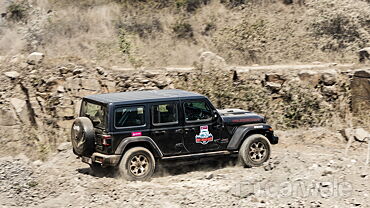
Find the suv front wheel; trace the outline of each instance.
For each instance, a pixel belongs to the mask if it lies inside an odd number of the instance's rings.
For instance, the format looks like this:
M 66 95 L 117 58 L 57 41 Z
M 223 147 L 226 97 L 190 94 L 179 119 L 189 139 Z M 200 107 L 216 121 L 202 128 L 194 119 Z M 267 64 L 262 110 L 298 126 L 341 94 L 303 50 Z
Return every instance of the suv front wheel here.
M 119 171 L 122 177 L 123 176 L 126 180 L 133 181 L 137 180 L 144 181 L 150 179 L 154 172 L 155 168 L 155 160 L 153 154 L 147 149 L 143 147 L 133 147 L 125 152 L 119 165 Z
M 256 167 L 260 166 L 269 159 L 270 155 L 270 148 L 271 150 L 270 144 L 267 138 L 264 136 L 260 134 L 255 134 L 246 138 L 242 144 L 239 150 L 239 158 L 245 167 Z

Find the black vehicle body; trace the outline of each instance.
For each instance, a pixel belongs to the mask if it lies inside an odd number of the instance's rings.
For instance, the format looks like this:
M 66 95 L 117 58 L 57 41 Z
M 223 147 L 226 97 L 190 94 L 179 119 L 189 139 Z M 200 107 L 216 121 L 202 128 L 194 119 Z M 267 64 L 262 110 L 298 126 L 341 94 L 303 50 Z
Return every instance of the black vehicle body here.
M 98 163 L 104 166 L 117 166 L 125 151 L 133 147 L 139 146 L 144 147 L 151 151 L 155 158 L 159 160 L 181 159 L 199 157 L 208 157 L 233 154 L 237 153 L 244 139 L 250 135 L 255 134 L 260 134 L 265 136 L 271 144 L 277 144 L 278 140 L 273 131 L 270 125 L 266 124 L 265 118 L 253 113 L 237 109 L 216 110 L 207 97 L 199 94 L 181 90 L 155 90 L 153 91 L 143 91 L 103 94 L 87 96 L 83 98 L 83 103 L 92 103 L 101 106 L 104 111 L 104 123 L 100 123 L 100 127 L 94 120 L 95 139 L 94 152 L 90 155 L 80 155 L 85 163 Z M 125 127 L 116 126 L 122 121 L 116 115 L 123 115 L 122 112 L 132 107 L 140 110 L 141 118 L 144 122 L 136 122 L 141 125 Z M 169 122 L 161 124 L 153 122 L 154 116 L 154 112 L 159 109 L 158 105 L 166 105 L 170 104 L 176 113 L 176 117 L 171 118 L 176 122 Z M 191 120 L 186 110 L 194 108 L 194 104 L 205 108 L 205 112 L 199 112 L 199 117 L 208 119 Z M 83 110 L 82 106 L 80 116 L 85 116 Z

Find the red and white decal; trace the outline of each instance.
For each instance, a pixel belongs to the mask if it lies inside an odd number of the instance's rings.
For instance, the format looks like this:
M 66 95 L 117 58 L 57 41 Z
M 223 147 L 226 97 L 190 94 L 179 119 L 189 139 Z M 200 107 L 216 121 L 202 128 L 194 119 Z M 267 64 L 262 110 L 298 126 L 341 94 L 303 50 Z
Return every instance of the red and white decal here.
M 142 136 L 142 132 L 133 132 L 132 131 L 131 136 L 135 137 L 136 136 Z

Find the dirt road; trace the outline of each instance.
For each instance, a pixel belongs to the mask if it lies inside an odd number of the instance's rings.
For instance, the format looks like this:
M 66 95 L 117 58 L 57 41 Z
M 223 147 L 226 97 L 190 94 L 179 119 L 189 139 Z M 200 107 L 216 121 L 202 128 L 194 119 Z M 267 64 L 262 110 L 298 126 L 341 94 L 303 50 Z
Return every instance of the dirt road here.
M 273 147 L 272 159 L 263 167 L 249 169 L 231 165 L 218 163 L 183 166 L 161 169 L 159 174 L 149 182 L 128 182 L 118 177 L 111 176 L 99 177 L 91 175 L 88 166 L 80 162 L 73 154 L 69 145 L 59 147 L 60 151 L 46 162 L 31 162 L 25 156 L 0 158 L 0 207 L 133 207 L 284 207 L 370 207 L 370 185 L 369 166 L 364 164 L 367 144 L 355 143 L 348 157 L 344 157 L 345 142 L 340 134 L 324 129 L 312 129 L 305 131 L 295 130 L 284 132 L 278 132 L 281 138 L 281 143 Z

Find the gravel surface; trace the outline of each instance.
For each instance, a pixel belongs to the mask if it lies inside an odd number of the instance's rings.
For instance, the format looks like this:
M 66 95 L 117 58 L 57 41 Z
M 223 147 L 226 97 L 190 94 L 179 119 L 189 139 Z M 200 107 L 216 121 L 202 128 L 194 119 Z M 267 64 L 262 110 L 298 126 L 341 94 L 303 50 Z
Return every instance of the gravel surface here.
M 48 160 L 44 162 L 38 161 L 32 162 L 23 156 L 0 158 L 0 207 L 149 207 L 153 208 L 158 207 L 370 207 L 370 186 L 369 165 L 365 165 L 366 144 L 356 143 L 352 147 L 348 156 L 344 157 L 345 142 L 339 134 L 325 129 L 312 129 L 303 131 L 297 130 L 285 132 L 279 132 L 281 139 L 280 144 L 273 146 L 271 159 L 263 167 L 253 168 L 244 168 L 224 162 L 212 161 L 194 165 L 161 168 L 153 179 L 147 182 L 128 182 L 119 177 L 114 175 L 103 177 L 94 176 L 90 171 L 89 167 L 74 156 L 70 148 L 63 148 Z

